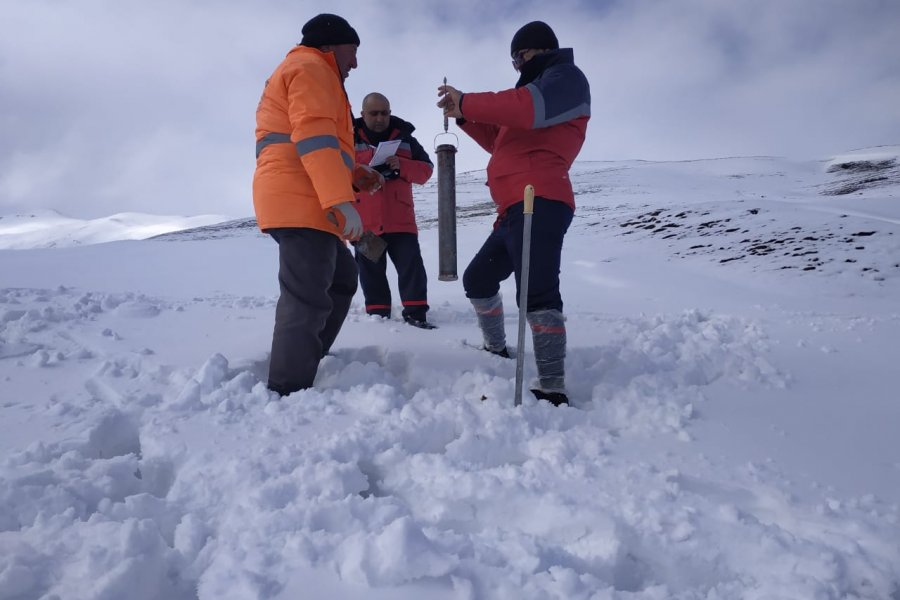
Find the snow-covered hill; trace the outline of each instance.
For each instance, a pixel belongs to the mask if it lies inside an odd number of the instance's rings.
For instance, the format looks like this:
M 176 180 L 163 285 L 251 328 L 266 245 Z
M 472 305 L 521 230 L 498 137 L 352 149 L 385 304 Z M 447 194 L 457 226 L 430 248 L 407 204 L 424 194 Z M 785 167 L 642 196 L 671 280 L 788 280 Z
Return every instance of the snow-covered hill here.
M 900 185 L 900 145 L 854 151 L 821 161 L 794 162 L 772 157 L 732 158 L 675 162 L 632 161 L 607 163 L 578 162 L 571 173 L 579 197 L 591 198 L 579 208 L 575 221 L 588 227 L 619 228 L 623 235 L 664 240 L 673 256 L 704 255 L 723 264 L 735 261 L 750 262 L 758 268 L 860 274 L 877 280 L 897 275 L 896 264 L 884 258 L 884 247 L 893 248 L 889 237 L 894 233 L 879 226 L 885 223 L 899 224 L 897 190 Z M 493 205 L 486 197 L 483 171 L 460 174 L 457 179 L 458 219 L 463 221 L 493 214 Z M 259 235 L 253 218 L 247 218 L 155 236 L 160 240 L 208 239 L 247 234 Z M 436 227 L 436 182 L 431 181 L 417 195 L 420 229 Z M 857 227 L 844 219 L 851 215 L 865 220 Z
M 579 163 L 572 173 L 579 209 L 566 240 L 562 276 L 569 341 L 567 367 L 572 407 L 557 408 L 526 398 L 522 407 L 512 407 L 515 363 L 471 348 L 480 338 L 460 282 L 438 282 L 435 185 L 416 190 L 434 332 L 366 316 L 358 296 L 332 354 L 323 360 L 315 388 L 279 400 L 264 387 L 277 287 L 275 245 L 246 219 L 147 239 L 65 248 L 0 251 L 0 599 L 42 598 L 219 599 L 267 598 L 688 600 L 900 598 L 900 375 L 896 369 L 900 325 L 900 184 L 896 183 L 897 146 L 804 162 L 764 157 L 696 161 Z M 460 273 L 492 226 L 483 171 L 458 176 Z M 503 285 L 510 343 L 515 345 L 516 316 L 511 281 Z
M 228 217 L 218 215 L 180 216 L 166 216 L 136 213 L 119 213 L 108 217 L 93 219 L 77 219 L 64 216 L 55 211 L 43 210 L 24 214 L 0 216 L 0 249 L 55 248 L 94 244 L 122 240 L 141 240 L 173 231 L 205 226 L 229 220 Z

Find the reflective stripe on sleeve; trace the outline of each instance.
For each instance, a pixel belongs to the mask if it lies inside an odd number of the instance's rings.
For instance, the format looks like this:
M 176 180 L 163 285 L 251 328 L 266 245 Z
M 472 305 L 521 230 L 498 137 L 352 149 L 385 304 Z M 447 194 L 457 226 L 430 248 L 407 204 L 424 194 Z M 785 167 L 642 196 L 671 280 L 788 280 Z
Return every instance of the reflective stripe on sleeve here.
M 341 157 L 346 167 L 352 171 L 355 163 L 353 158 L 345 151 L 340 149 L 340 144 L 337 136 L 327 135 L 311 136 L 295 143 L 299 157 L 308 153 L 327 148 L 331 148 L 340 150 Z
M 295 145 L 299 156 L 322 149 L 327 148 L 340 149 L 340 145 L 337 137 L 329 135 L 320 135 L 311 137 L 298 141 Z M 268 133 L 256 143 L 256 156 L 258 158 L 263 149 L 269 145 L 279 143 L 290 143 L 291 139 L 289 134 L 281 133 Z M 341 157 L 343 162 L 348 169 L 352 171 L 354 166 L 354 160 L 347 152 L 340 150 Z
M 341 155 L 344 163 L 347 168 L 352 172 L 354 168 L 355 163 L 353 158 L 349 154 L 342 150 L 341 151 Z
M 258 158 L 263 149 L 270 144 L 281 143 L 290 143 L 290 135 L 283 133 L 268 133 L 256 142 L 256 157 Z
M 317 135 L 297 141 L 295 145 L 297 149 L 298 155 L 302 156 L 314 151 L 326 148 L 340 149 L 338 138 L 332 135 Z

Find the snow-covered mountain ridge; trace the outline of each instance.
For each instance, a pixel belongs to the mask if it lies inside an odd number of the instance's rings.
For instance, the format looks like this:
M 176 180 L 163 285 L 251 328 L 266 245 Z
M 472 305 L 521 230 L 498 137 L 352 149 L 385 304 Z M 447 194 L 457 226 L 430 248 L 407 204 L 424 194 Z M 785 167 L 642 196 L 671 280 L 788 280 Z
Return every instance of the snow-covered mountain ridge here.
M 205 226 L 230 219 L 222 215 L 168 216 L 139 213 L 120 213 L 96 219 L 78 219 L 64 216 L 56 211 L 43 210 L 24 214 L 0 216 L 0 249 L 58 248 L 101 243 L 123 240 L 139 240 L 170 232 Z
M 745 157 L 669 162 L 636 161 L 575 163 L 571 173 L 578 207 L 572 230 L 594 227 L 608 228 L 635 239 L 661 241 L 673 257 L 705 256 L 721 264 L 737 261 L 752 263 L 756 268 L 855 274 L 877 281 L 900 275 L 900 257 L 892 262 L 889 257 L 900 241 L 879 224 L 900 222 L 900 145 L 848 153 L 822 161 L 801 162 L 771 157 Z M 457 178 L 457 209 L 459 222 L 492 214 L 494 209 L 488 197 L 484 171 L 461 173 Z M 210 239 L 238 235 L 260 235 L 252 217 L 154 236 L 158 240 Z M 437 182 L 433 180 L 416 191 L 416 207 L 420 229 L 436 227 Z

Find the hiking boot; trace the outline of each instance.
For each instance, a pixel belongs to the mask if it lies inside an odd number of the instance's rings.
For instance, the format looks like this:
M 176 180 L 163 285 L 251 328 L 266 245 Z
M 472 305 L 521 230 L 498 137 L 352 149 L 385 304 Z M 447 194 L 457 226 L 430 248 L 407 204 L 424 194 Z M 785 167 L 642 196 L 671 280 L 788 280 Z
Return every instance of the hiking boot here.
M 286 387 L 279 386 L 271 384 L 267 384 L 267 389 L 278 394 L 282 398 L 290 395 L 295 392 L 305 388 L 290 389 Z
M 482 346 L 483 350 L 500 357 L 509 359 L 511 356 L 509 352 L 507 347 L 505 346 L 499 350 L 492 350 L 486 346 Z
M 408 316 L 404 316 L 404 321 L 408 324 L 421 329 L 430 330 L 435 329 L 438 327 L 424 320 L 416 319 Z
M 542 390 L 534 388 L 530 390 L 537 400 L 545 400 L 549 402 L 554 406 L 568 405 L 568 398 L 566 394 L 561 392 L 545 392 Z

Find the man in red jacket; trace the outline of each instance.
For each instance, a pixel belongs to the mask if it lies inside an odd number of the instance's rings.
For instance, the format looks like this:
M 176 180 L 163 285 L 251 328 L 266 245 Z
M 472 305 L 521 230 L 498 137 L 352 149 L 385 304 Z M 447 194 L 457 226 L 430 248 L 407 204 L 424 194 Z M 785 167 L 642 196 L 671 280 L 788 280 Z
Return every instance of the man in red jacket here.
M 484 349 L 507 357 L 500 283 L 514 273 L 518 295 L 522 257 L 524 187 L 533 184 L 535 196 L 526 315 L 531 329 L 539 383 L 532 391 L 536 397 L 558 405 L 568 403 L 564 373 L 566 334 L 559 280 L 563 239 L 573 217 L 575 202 L 568 171 L 584 142 L 590 111 L 590 89 L 585 75 L 575 66 L 572 48 L 560 48 L 554 31 L 545 23 L 536 20 L 517 30 L 510 47 L 513 65 L 520 75 L 514 88 L 499 92 L 463 93 L 449 85 L 440 86 L 438 106 L 491 155 L 487 168 L 487 183 L 499 214 L 493 230 L 462 276 L 466 295 L 473 304 L 484 338 Z
M 436 327 L 425 320 L 429 307 L 427 301 L 427 279 L 419 245 L 411 184 L 423 184 L 432 176 L 433 166 L 427 153 L 411 133 L 415 130 L 413 125 L 391 114 L 390 103 L 383 94 L 372 92 L 363 99 L 361 117 L 354 120 L 354 138 L 357 163 L 366 165 L 371 161 L 379 143 L 395 140 L 399 142 L 396 153 L 391 155 L 380 165 L 372 165 L 384 175 L 385 181 L 383 187 L 373 193 L 359 193 L 357 208 L 365 229 L 381 237 L 397 272 L 403 319 L 409 324 L 424 329 L 432 329 Z M 391 313 L 391 293 L 386 274 L 387 260 L 384 254 L 375 262 L 356 249 L 356 259 L 367 313 L 389 318 Z

